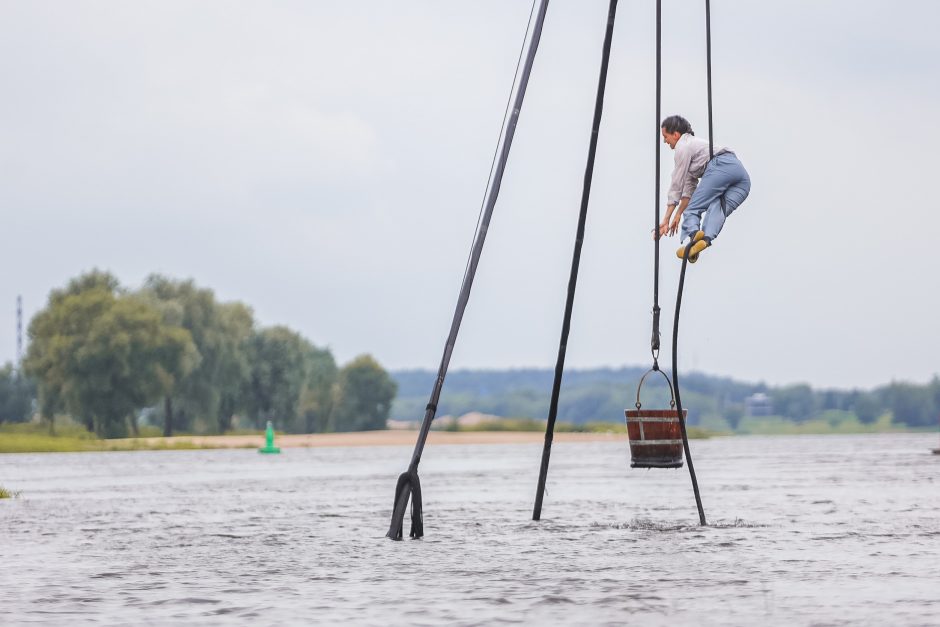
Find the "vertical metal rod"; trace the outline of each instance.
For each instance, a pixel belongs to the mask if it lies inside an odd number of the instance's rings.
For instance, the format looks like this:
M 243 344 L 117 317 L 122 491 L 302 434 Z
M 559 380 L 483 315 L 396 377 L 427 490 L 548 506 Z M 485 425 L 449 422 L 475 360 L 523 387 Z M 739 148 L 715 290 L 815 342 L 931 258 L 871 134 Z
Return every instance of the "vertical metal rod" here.
M 554 379 L 536 496 L 532 520 L 540 519 L 557 411 L 574 299 L 590 194 L 600 123 L 602 118 L 603 104 L 617 3 L 617 0 L 611 0 L 610 2 L 598 84 L 592 130 L 584 179 L 580 211 L 576 237 L 568 286 L 566 303 Z
M 662 138 L 660 133 L 661 115 L 661 0 L 657 0 L 656 5 L 656 108 L 654 152 L 655 173 L 654 192 L 655 199 L 654 240 L 654 289 L 653 326 L 651 344 L 651 349 L 654 360 L 654 369 L 658 369 L 658 358 L 660 347 L 660 309 L 658 297 L 660 268 L 660 239 L 659 226 L 661 217 L 660 212 L 660 181 L 661 175 L 660 156 L 660 149 Z

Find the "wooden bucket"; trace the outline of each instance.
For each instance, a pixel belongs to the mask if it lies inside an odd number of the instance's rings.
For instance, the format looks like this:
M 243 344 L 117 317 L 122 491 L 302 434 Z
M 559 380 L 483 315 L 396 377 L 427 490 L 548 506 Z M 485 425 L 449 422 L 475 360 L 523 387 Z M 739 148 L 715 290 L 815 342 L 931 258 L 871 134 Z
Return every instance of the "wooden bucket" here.
M 675 408 L 675 399 L 673 389 L 668 377 L 660 370 L 669 385 L 671 398 L 670 409 L 643 409 L 640 400 L 640 392 L 645 379 L 653 370 L 644 373 L 637 390 L 636 410 L 625 410 L 626 423 L 631 452 L 631 468 L 678 468 L 683 466 L 683 450 L 682 427 L 678 412 Z M 687 417 L 687 410 L 683 410 L 683 420 Z

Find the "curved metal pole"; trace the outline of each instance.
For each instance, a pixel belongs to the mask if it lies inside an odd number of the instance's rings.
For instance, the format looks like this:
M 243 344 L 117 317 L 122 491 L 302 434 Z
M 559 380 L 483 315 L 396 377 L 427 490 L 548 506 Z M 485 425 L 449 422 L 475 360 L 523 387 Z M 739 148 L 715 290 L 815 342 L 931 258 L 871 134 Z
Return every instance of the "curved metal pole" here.
M 417 470 L 436 411 L 444 381 L 468 300 L 493 211 L 499 194 L 502 180 L 540 39 L 549 0 L 540 0 L 522 72 L 491 184 L 486 197 L 483 214 L 474 241 L 443 355 L 407 473 L 413 477 L 417 477 Z M 400 529 L 408 499 L 413 490 L 411 483 L 398 482 L 402 490 L 397 491 L 388 538 L 400 539 Z M 412 529 L 412 537 L 421 537 L 424 531 Z M 413 505 L 420 520 L 420 506 L 415 499 Z
M 685 420 L 681 399 L 679 381 L 677 369 L 677 352 L 680 310 L 689 253 L 695 242 L 691 237 L 689 242 L 686 246 L 681 266 L 674 320 L 672 352 L 672 368 L 675 399 L 680 423 L 684 450 L 689 470 L 701 525 L 705 526 L 707 524 L 689 446 Z

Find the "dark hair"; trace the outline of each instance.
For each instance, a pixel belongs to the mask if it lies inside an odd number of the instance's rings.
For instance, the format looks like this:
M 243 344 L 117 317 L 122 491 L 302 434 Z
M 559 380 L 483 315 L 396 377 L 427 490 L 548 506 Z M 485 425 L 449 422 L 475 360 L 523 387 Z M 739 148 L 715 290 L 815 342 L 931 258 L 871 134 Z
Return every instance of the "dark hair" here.
M 687 134 L 694 135 L 691 125 L 686 119 L 678 115 L 673 115 L 664 119 L 661 124 L 661 127 L 665 129 L 667 133 L 679 132 L 681 134 Z

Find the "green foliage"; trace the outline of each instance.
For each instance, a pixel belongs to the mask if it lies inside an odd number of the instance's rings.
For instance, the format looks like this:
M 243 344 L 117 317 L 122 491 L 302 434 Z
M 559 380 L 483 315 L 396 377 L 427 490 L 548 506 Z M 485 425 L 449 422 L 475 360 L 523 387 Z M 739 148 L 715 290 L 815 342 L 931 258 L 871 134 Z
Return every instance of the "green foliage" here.
M 217 431 L 223 433 L 231 430 L 234 415 L 247 406 L 246 393 L 249 387 L 251 372 L 250 352 L 249 345 L 254 333 L 254 323 L 252 309 L 241 303 L 225 303 L 218 306 L 218 323 L 226 340 L 220 344 L 219 363 L 215 376 L 218 387 L 218 406 L 216 414 Z
M 89 431 L 81 424 L 76 423 L 68 419 L 64 419 L 57 429 L 57 437 L 61 437 L 93 440 L 98 438 L 94 433 Z M 6 437 L 9 435 L 45 435 L 46 431 L 43 425 L 36 423 L 23 423 L 9 424 L 0 425 L 0 435 Z
M 927 386 L 919 386 L 907 383 L 891 383 L 883 392 L 883 396 L 888 407 L 892 412 L 895 421 L 914 427 L 936 425 L 940 416 L 940 408 L 935 399 L 934 388 L 937 384 L 935 379 Z
M 940 377 L 935 376 L 928 385 L 895 384 L 868 392 L 855 390 L 813 390 L 807 384 L 774 388 L 761 383 L 749 384 L 691 372 L 681 379 L 683 407 L 688 410 L 688 424 L 717 432 L 763 432 L 761 425 L 774 432 L 804 432 L 781 425 L 808 421 L 810 430 L 831 432 L 834 428 L 866 433 L 869 427 L 882 430 L 910 426 L 936 425 L 940 416 Z M 494 371 L 454 371 L 449 373 L 438 408 L 438 415 L 459 416 L 476 411 L 497 416 L 522 416 L 538 419 L 547 418 L 553 375 L 552 369 Z M 619 369 L 574 370 L 565 372 L 558 411 L 558 421 L 579 424 L 592 421 L 618 422 L 623 419 L 623 409 L 634 405 L 637 384 L 645 369 L 628 367 Z M 393 373 L 401 390 L 393 405 L 392 416 L 397 419 L 421 419 L 436 372 L 413 370 Z M 668 389 L 660 377 L 651 377 L 644 386 L 641 400 L 644 407 L 668 407 Z M 769 395 L 779 413 L 777 417 L 747 417 L 747 398 L 759 392 Z M 884 418 L 893 412 L 897 413 L 893 427 Z M 838 422 L 838 427 L 829 426 L 830 421 Z M 821 417 L 826 426 L 816 423 Z
M 501 371 L 456 371 L 449 374 L 439 405 L 438 414 L 459 416 L 472 411 L 498 416 L 522 416 L 544 420 L 548 416 L 553 376 L 553 370 L 526 370 Z M 559 422 L 582 424 L 588 422 L 618 422 L 624 419 L 623 409 L 633 407 L 636 401 L 637 385 L 645 370 L 640 368 L 573 370 L 564 374 L 557 418 Z M 428 394 L 436 374 L 426 371 L 406 371 L 393 374 L 401 388 L 393 406 L 392 416 L 398 419 L 418 419 L 423 416 Z M 719 414 L 716 400 L 700 392 L 694 384 L 683 385 L 683 404 L 689 411 L 689 424 L 697 424 L 706 417 Z M 641 396 L 643 406 L 649 408 L 669 408 L 670 390 L 661 375 L 651 375 L 644 385 Z M 689 376 L 693 382 L 711 381 L 706 376 Z M 741 391 L 740 403 L 747 396 Z
M 118 280 L 108 273 L 94 270 L 71 280 L 64 289 L 51 291 L 46 308 L 35 316 L 28 327 L 29 347 L 23 366 L 27 373 L 37 379 L 39 408 L 42 418 L 49 423 L 51 432 L 56 413 L 66 409 L 67 396 L 70 392 L 68 372 L 74 364 L 62 360 L 75 354 L 76 343 L 84 330 L 76 316 L 68 316 L 63 309 L 67 307 L 66 300 L 90 292 L 98 293 L 113 300 L 120 291 Z M 89 429 L 93 428 L 92 418 L 75 415 L 77 419 L 82 419 Z
M 124 437 L 130 426 L 135 436 L 156 429 L 149 424 L 137 425 L 138 415 L 147 422 L 162 416 L 165 436 L 177 429 L 202 432 L 231 431 L 237 414 L 259 429 L 270 419 L 284 432 L 323 432 L 337 430 L 334 406 L 339 399 L 345 411 L 342 429 L 357 428 L 349 413 L 367 407 L 363 424 L 376 425 L 376 416 L 387 415 L 395 386 L 374 360 L 367 369 L 360 362 L 350 369 L 340 386 L 338 366 L 329 350 L 316 347 L 294 331 L 282 326 L 256 331 L 251 309 L 241 303 L 219 303 L 211 290 L 199 287 L 191 280 L 180 281 L 152 274 L 138 293 L 127 293 L 112 274 L 95 270 L 70 280 L 65 288 L 51 291 L 46 307 L 35 316 L 29 325 L 30 347 L 23 368 L 30 378 L 13 377 L 10 366 L 0 369 L 0 421 L 27 419 L 35 402 L 49 435 L 55 435 L 56 419 L 74 420 L 102 437 Z M 68 446 L 61 439 L 50 447 Z
M 473 425 L 461 426 L 455 420 L 449 421 L 444 430 L 448 430 L 466 432 L 544 432 L 547 424 L 543 421 L 527 418 L 507 418 L 505 419 L 485 420 Z M 564 431 L 563 425 L 568 427 L 567 423 L 556 423 L 556 431 Z
M 72 281 L 66 290 L 52 292 L 46 308 L 35 316 L 29 327 L 30 345 L 25 364 L 26 370 L 40 381 L 40 395 L 44 415 L 64 407 L 102 437 L 123 437 L 127 435 L 128 418 L 139 408 L 151 404 L 170 389 L 174 381 L 186 374 L 194 359 L 195 350 L 188 332 L 183 329 L 164 325 L 158 312 L 141 299 L 118 292 L 116 281 L 109 275 L 93 272 Z
M 36 396 L 36 386 L 33 380 L 18 372 L 9 363 L 0 369 L 0 423 L 7 422 L 23 422 L 29 420 L 32 414 L 34 400 Z
M 853 404 L 852 409 L 860 422 L 867 425 L 874 424 L 879 417 L 883 412 L 883 407 L 874 394 L 866 393 L 859 393 L 855 399 Z
M 817 413 L 817 400 L 811 387 L 806 384 L 798 384 L 775 389 L 771 391 L 770 396 L 772 400 L 774 413 L 798 422 L 808 420 Z
M 252 313 L 242 305 L 224 305 L 217 302 L 212 290 L 197 287 L 192 280 L 179 281 L 152 274 L 146 281 L 141 295 L 160 310 L 164 323 L 187 330 L 193 341 L 197 356 L 191 369 L 170 387 L 169 400 L 164 403 L 164 435 L 172 435 L 173 428 L 193 431 L 196 419 L 202 417 L 199 431 L 215 431 L 220 426 L 230 426 L 232 414 L 243 405 L 242 393 L 248 380 L 249 371 L 247 350 L 253 327 Z
M 830 410 L 813 419 L 797 423 L 780 416 L 759 417 L 744 417 L 738 429 L 739 433 L 759 435 L 816 435 L 866 433 L 878 433 L 894 431 L 903 431 L 904 428 L 892 423 L 890 414 L 883 414 L 874 423 L 868 424 L 861 423 L 854 413 L 837 410 Z
M 396 383 L 380 365 L 369 355 L 362 355 L 353 360 L 340 371 L 335 393 L 334 416 L 336 431 L 355 431 L 385 428 L 393 400 L 397 390 Z
M 75 452 L 101 452 L 151 450 L 191 450 L 213 448 L 206 446 L 199 446 L 188 440 L 172 441 L 161 440 L 154 442 L 139 439 L 119 440 L 91 440 L 42 434 L 23 434 L 19 435 L 4 436 L 0 441 L 0 453 Z
M 333 393 L 338 377 L 338 368 L 332 354 L 329 350 L 312 347 L 307 355 L 307 378 L 300 400 L 300 411 L 305 432 L 312 433 L 318 433 L 335 431 L 333 411 Z
M 313 349 L 312 345 L 297 333 L 283 326 L 277 326 L 257 332 L 248 343 L 251 362 L 251 370 L 247 403 L 254 426 L 259 428 L 268 420 L 274 422 L 280 430 L 296 433 L 303 431 L 299 415 L 300 396 L 304 391 L 308 376 L 309 357 Z
M 736 430 L 741 421 L 745 415 L 745 407 L 741 404 L 731 404 L 725 408 L 723 412 L 723 416 L 729 426 L 732 430 Z
M 556 423 L 555 431 L 559 433 L 565 432 L 580 433 L 601 433 L 626 434 L 626 423 L 622 421 L 618 422 L 594 421 L 596 422 L 586 422 L 577 424 L 564 422 Z M 540 421 L 541 431 L 545 431 L 545 423 Z

